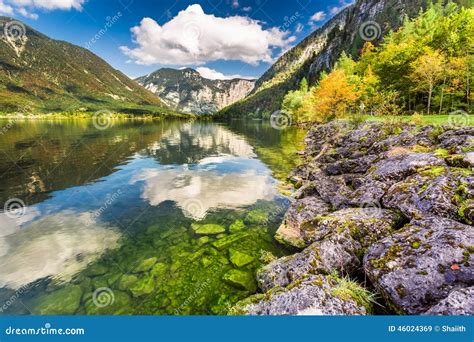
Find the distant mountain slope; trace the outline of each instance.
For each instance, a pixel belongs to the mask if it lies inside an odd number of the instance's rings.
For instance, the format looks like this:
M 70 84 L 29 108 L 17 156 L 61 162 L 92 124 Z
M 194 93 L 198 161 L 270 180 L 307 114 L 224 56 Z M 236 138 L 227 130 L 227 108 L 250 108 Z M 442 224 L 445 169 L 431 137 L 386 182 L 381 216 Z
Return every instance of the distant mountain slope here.
M 208 114 L 213 113 L 245 97 L 254 88 L 255 80 L 238 79 L 226 80 L 212 80 L 202 77 L 200 73 L 193 69 L 188 68 L 179 70 L 167 68 L 162 68 L 148 75 L 136 79 L 136 81 L 147 89 L 159 96 L 170 108 L 187 113 L 204 114 Z
M 306 77 L 312 85 L 319 79 L 319 74 L 324 70 L 330 70 L 343 51 L 345 51 L 356 58 L 365 41 L 360 37 L 359 30 L 362 24 L 371 21 L 376 22 L 380 28 L 380 33 L 373 42 L 378 42 L 389 30 L 398 28 L 402 23 L 404 16 L 415 17 L 421 7 L 426 7 L 426 0 L 359 0 L 354 4 L 347 7 L 293 48 L 279 58 L 274 65 L 257 80 L 255 88 L 246 98 L 222 110 L 219 115 L 226 117 L 244 116 L 251 112 L 255 116 L 260 116 L 264 113 L 268 114 L 280 108 L 281 102 L 288 90 L 296 89 L 301 79 Z
M 108 109 L 131 113 L 143 113 L 147 112 L 164 113 L 168 111 L 160 99 L 142 87 L 119 71 L 114 69 L 103 60 L 88 50 L 63 41 L 54 40 L 13 19 L 5 17 L 0 17 L 0 112 L 33 111 L 52 112 L 63 111 Z

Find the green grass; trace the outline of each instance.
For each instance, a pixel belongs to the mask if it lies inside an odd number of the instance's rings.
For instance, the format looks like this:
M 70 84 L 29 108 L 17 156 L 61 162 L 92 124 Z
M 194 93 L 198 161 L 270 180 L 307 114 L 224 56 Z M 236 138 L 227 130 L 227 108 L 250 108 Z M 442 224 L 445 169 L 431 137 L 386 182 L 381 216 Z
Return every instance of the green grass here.
M 434 124 L 436 125 L 449 124 L 449 115 L 423 115 L 421 121 L 422 119 L 422 124 Z M 412 115 L 405 115 L 403 116 L 365 116 L 366 121 L 378 122 L 382 122 L 392 120 L 397 120 L 404 121 L 408 123 L 412 120 Z M 474 125 L 474 114 L 469 117 L 471 118 L 470 122 Z

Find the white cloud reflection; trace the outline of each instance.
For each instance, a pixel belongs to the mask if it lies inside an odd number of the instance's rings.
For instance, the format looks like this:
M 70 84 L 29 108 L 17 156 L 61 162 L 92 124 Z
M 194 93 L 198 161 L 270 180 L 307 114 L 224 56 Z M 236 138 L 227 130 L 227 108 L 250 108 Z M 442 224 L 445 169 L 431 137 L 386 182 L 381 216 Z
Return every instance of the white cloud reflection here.
M 15 225 L 2 225 L 0 229 L 0 286 L 15 289 L 42 278 L 51 276 L 61 281 L 67 281 L 75 274 L 85 268 L 88 264 L 96 259 L 108 248 L 114 248 L 120 236 L 118 232 L 100 223 L 88 224 L 94 219 L 91 213 L 78 213 L 70 211 L 64 211 L 58 214 L 51 215 L 20 227 Z M 5 222 L 3 216 L 0 221 Z

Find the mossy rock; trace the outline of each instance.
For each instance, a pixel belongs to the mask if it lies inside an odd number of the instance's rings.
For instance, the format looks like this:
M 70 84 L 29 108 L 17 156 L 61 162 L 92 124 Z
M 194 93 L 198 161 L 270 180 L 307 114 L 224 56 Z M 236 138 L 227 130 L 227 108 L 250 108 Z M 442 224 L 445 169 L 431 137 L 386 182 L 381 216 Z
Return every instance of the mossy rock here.
M 153 225 L 148 227 L 146 231 L 148 233 L 146 234 L 151 234 L 153 235 L 160 232 L 162 229 L 159 224 L 155 224 Z
M 168 266 L 164 263 L 156 263 L 151 270 L 150 273 L 153 276 L 157 279 L 161 279 L 165 277 L 167 274 L 168 270 Z
M 250 255 L 241 252 L 237 250 L 231 248 L 230 250 L 229 248 L 229 258 L 232 264 L 237 267 L 240 268 L 245 266 L 253 262 L 255 258 Z
M 92 279 L 92 287 L 95 289 L 106 287 L 110 286 L 109 285 L 107 278 L 103 277 L 97 277 Z
M 34 305 L 33 313 L 39 315 L 72 315 L 76 312 L 79 307 L 82 295 L 82 290 L 80 286 L 76 285 L 72 285 L 63 288 L 41 297 L 35 301 Z
M 212 263 L 213 265 L 213 260 L 211 258 L 207 257 L 203 257 L 201 260 L 201 263 L 203 267 L 208 268 Z
M 131 292 L 134 297 L 138 297 L 142 296 L 147 295 L 153 292 L 155 288 L 155 281 L 153 277 L 154 276 L 147 275 L 137 281 L 130 289 Z
M 106 274 L 108 270 L 106 266 L 98 264 L 94 264 L 86 269 L 86 275 L 90 277 L 93 277 L 102 275 Z
M 118 287 L 121 290 L 128 290 L 136 284 L 138 280 L 138 277 L 134 275 L 130 275 L 126 274 L 121 277 L 119 282 Z
M 217 235 L 223 233 L 226 231 L 224 226 L 216 224 L 204 224 L 192 223 L 191 227 L 195 234 L 200 235 Z
M 251 272 L 239 270 L 232 270 L 223 275 L 223 281 L 231 286 L 241 290 L 245 290 L 254 293 L 256 290 L 256 282 L 253 273 Z
M 210 242 L 211 238 L 210 240 L 209 236 L 202 236 L 204 237 L 200 237 L 197 241 L 198 246 L 202 246 Z
M 102 305 L 98 305 L 93 301 L 92 297 L 86 300 L 84 305 L 87 315 L 119 315 L 130 314 L 131 302 L 131 298 L 126 292 L 114 290 L 108 298 L 107 303 L 103 303 Z
M 251 211 L 250 211 L 245 218 L 245 222 L 252 225 L 260 225 L 268 223 L 269 213 L 261 209 L 255 209 Z
M 245 227 L 245 225 L 243 221 L 241 220 L 237 220 L 231 224 L 229 228 L 229 231 L 232 233 L 236 233 L 244 229 Z
M 227 248 L 233 244 L 234 243 L 240 240 L 249 236 L 249 234 L 245 232 L 244 232 L 239 233 L 230 235 L 218 240 L 214 241 L 212 244 L 215 248 L 219 250 L 223 250 Z
M 144 260 L 133 270 L 133 273 L 138 273 L 147 272 L 152 269 L 152 267 L 156 264 L 157 260 L 157 258 L 156 257 L 152 257 Z

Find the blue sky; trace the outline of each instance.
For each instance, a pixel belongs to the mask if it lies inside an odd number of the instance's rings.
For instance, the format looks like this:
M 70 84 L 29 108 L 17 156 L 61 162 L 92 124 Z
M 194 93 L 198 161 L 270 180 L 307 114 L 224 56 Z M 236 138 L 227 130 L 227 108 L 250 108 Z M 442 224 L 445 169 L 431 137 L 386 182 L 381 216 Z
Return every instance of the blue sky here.
M 19 19 L 48 36 L 88 48 L 113 66 L 131 77 L 137 77 L 151 72 L 162 67 L 190 67 L 197 68 L 211 79 L 234 75 L 259 77 L 282 52 L 301 41 L 316 28 L 322 25 L 343 7 L 349 4 L 350 0 L 211 0 L 197 1 L 175 0 L 0 0 L 0 14 L 8 15 Z

